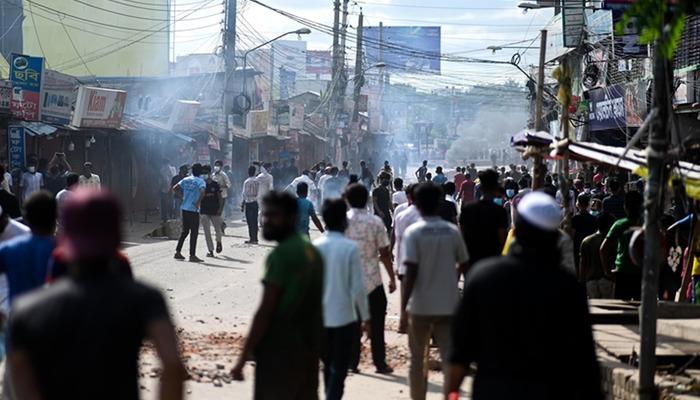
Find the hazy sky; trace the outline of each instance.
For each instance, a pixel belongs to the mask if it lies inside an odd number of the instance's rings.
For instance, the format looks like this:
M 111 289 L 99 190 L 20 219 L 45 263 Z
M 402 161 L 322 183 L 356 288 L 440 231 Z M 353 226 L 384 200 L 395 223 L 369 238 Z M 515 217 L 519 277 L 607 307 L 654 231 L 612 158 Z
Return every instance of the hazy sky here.
M 524 52 L 521 63 L 523 67 L 537 62 L 539 40 L 534 40 L 532 49 L 505 49 L 494 54 L 485 47 L 528 40 L 513 46 L 528 46 L 552 16 L 552 9 L 534 10 L 524 14 L 517 4 L 522 0 L 432 0 L 428 2 L 420 0 L 358 0 L 350 2 L 349 24 L 353 27 L 357 25 L 357 15 L 362 7 L 365 17 L 365 26 L 376 26 L 382 20 L 385 26 L 442 26 L 442 52 L 462 56 L 493 60 L 508 61 L 515 52 Z M 220 33 L 223 14 L 202 18 L 223 10 L 219 0 L 212 0 L 210 4 L 205 0 L 174 0 L 178 20 L 189 13 L 185 20 L 176 22 L 175 55 L 213 51 L 220 43 Z M 471 85 L 484 82 L 502 81 L 510 77 L 522 81 L 524 76 L 511 66 L 457 63 L 442 61 L 442 75 L 436 76 L 403 76 L 401 80 L 426 88 L 450 85 Z M 258 44 L 281 33 L 304 26 L 248 0 L 238 0 L 239 18 L 238 25 L 239 43 L 236 47 L 243 48 Z M 323 24 L 333 25 L 333 0 L 262 0 L 266 4 Z M 304 37 L 310 50 L 330 50 L 333 37 L 319 31 Z M 190 11 L 203 3 L 205 8 L 194 13 Z M 355 58 L 351 51 L 347 56 Z

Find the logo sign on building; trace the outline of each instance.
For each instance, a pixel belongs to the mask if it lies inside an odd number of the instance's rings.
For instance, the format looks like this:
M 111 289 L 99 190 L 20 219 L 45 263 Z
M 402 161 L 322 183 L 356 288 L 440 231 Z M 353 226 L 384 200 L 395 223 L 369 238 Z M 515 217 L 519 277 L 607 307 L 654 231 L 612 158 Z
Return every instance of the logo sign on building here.
M 126 92 L 118 90 L 81 86 L 78 91 L 75 110 L 73 114 L 71 125 L 82 128 L 112 128 L 116 129 L 120 127 L 126 100 Z
M 11 98 L 10 110 L 13 116 L 20 119 L 37 121 L 41 119 L 41 111 L 40 107 L 44 68 L 44 59 L 40 57 L 34 57 L 18 54 L 11 54 L 10 78 L 13 86 L 12 100 Z
M 24 127 L 20 126 L 8 126 L 8 157 L 10 170 L 17 168 L 22 169 L 25 165 L 25 160 L 26 156 L 25 151 L 25 134 Z
M 0 112 L 6 113 L 10 113 L 10 106 L 12 95 L 12 85 L 11 81 L 7 80 L 0 80 Z
M 43 122 L 66 125 L 70 124 L 72 110 L 76 100 L 76 91 L 79 84 L 77 80 L 73 77 L 53 70 L 46 70 L 44 76 L 44 83 L 42 92 L 41 113 L 41 119 Z
M 421 71 L 440 72 L 441 68 L 440 58 L 441 52 L 441 26 L 386 26 L 382 27 L 370 26 L 364 28 L 364 50 L 368 61 L 367 65 L 372 65 L 382 61 L 386 63 L 388 68 L 392 70 L 410 72 Z
M 563 3 L 562 13 L 563 33 L 563 47 L 572 48 L 578 47 L 582 40 L 586 21 L 584 10 L 584 0 L 569 0 L 564 2 Z
M 310 50 L 306 52 L 306 74 L 330 75 L 332 72 L 332 51 L 316 51 Z

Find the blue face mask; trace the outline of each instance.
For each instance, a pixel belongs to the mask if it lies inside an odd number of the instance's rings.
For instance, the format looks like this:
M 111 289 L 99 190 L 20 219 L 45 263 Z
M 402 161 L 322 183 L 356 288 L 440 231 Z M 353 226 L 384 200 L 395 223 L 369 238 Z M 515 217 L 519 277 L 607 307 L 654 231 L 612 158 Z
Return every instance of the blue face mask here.
M 496 205 L 501 206 L 503 206 L 503 199 L 501 198 L 494 198 L 493 201 Z
M 514 197 L 515 193 L 515 190 L 513 189 L 507 189 L 506 191 L 506 195 L 509 199 Z
M 590 210 L 590 214 L 595 217 L 599 216 L 600 215 L 600 211 L 596 210 L 592 210 L 591 212 Z

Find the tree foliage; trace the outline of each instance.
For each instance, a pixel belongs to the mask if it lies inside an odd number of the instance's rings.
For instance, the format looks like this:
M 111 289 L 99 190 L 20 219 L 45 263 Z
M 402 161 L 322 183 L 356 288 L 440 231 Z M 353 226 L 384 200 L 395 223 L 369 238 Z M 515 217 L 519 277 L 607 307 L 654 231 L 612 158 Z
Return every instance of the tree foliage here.
M 696 12 L 700 6 L 700 0 L 636 0 L 630 7 L 616 27 L 616 33 L 622 34 L 626 26 L 631 23 L 635 24 L 639 30 L 641 44 L 648 44 L 659 40 L 660 55 L 667 59 L 671 59 L 677 46 L 684 28 L 686 15 Z

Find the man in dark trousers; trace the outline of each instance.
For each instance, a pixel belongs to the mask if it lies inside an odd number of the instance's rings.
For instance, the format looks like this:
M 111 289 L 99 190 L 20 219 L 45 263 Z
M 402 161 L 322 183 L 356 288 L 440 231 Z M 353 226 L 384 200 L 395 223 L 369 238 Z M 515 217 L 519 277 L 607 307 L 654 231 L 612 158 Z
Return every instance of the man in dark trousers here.
M 267 240 L 278 242 L 278 246 L 267 257 L 262 283 L 264 287 L 262 299 L 254 318 L 242 352 L 231 373 L 235 380 L 244 380 L 243 369 L 247 360 L 254 355 L 256 361 L 255 372 L 254 398 L 258 400 L 311 400 L 318 399 L 319 362 L 323 329 L 323 312 L 322 301 L 324 278 L 322 257 L 312 244 L 297 231 L 297 201 L 290 193 L 271 191 L 263 199 L 263 237 Z
M 600 373 L 595 351 L 587 300 L 585 291 L 570 272 L 563 269 L 557 245 L 561 215 L 560 208 L 555 200 L 543 193 L 527 194 L 519 204 L 515 228 L 517 243 L 509 256 L 483 260 L 472 267 L 466 278 L 462 299 L 453 322 L 453 349 L 446 377 L 445 399 L 457 399 L 461 384 L 473 361 L 478 365 L 472 392 L 473 399 L 557 400 L 562 398 L 578 400 L 602 400 Z M 563 355 L 566 359 L 567 368 L 552 368 Z
M 258 214 L 259 210 L 258 199 L 260 188 L 259 182 L 256 177 L 256 167 L 251 165 L 248 169 L 248 176 L 243 185 L 241 211 L 245 213 L 246 222 L 248 227 L 249 235 L 249 240 L 245 243 L 252 244 L 258 244 Z
M 181 252 L 184 242 L 188 235 L 190 236 L 189 242 L 190 246 L 189 251 L 189 262 L 203 262 L 196 255 L 196 247 L 200 221 L 200 214 L 199 214 L 201 202 L 205 195 L 206 182 L 200 176 L 202 173 L 202 165 L 197 163 L 192 166 L 192 175 L 183 179 L 172 188 L 174 192 L 182 193 L 182 202 L 181 206 L 182 214 L 182 232 L 177 244 L 176 251 L 174 258 L 178 260 L 183 260 L 185 259 Z

